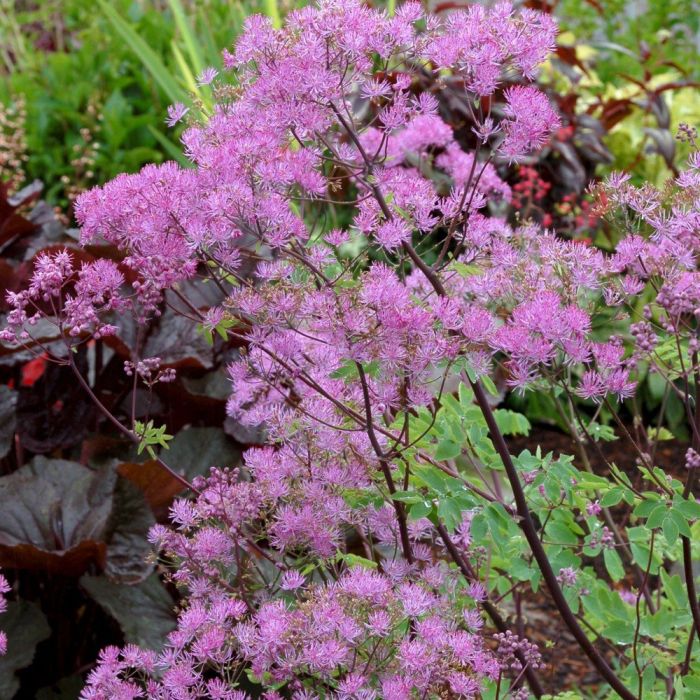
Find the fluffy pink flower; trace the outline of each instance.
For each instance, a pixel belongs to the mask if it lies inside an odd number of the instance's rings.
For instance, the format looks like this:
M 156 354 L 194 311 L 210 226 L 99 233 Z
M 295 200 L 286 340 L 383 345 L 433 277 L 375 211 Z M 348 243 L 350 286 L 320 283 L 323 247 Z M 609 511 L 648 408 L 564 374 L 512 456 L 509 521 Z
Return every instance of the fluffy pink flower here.
M 505 136 L 499 147 L 499 153 L 512 162 L 534 150 L 540 148 L 544 145 L 551 134 L 559 128 L 560 120 L 546 96 L 534 87 L 526 86 L 512 86 L 505 91 L 506 105 L 505 114 L 506 118 L 501 125 Z
M 215 68 L 211 67 L 206 67 L 202 72 L 197 78 L 197 84 L 200 86 L 208 85 L 211 84 L 218 74 L 218 72 Z
M 175 103 L 177 104 L 170 105 L 167 109 L 168 118 L 166 120 L 167 125 L 171 127 L 173 126 L 182 120 L 189 110 L 184 104 L 180 103 Z

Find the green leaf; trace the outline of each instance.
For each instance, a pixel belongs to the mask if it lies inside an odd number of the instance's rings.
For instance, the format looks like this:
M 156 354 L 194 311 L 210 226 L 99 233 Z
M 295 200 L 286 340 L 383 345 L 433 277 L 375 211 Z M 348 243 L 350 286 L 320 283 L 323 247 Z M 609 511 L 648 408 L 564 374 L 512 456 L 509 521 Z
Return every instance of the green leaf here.
M 357 366 L 353 361 L 347 360 L 342 363 L 339 368 L 332 372 L 331 371 L 330 377 L 336 379 L 356 378 L 358 375 Z
M 609 442 L 617 440 L 618 438 L 614 430 L 611 426 L 604 425 L 594 421 L 587 426 L 587 431 L 597 443 L 598 441 Z
M 576 587 L 564 587 L 563 592 L 564 596 L 569 606 L 575 614 L 578 612 L 581 603 L 580 598 L 580 594 Z
M 578 544 L 579 539 L 566 524 L 560 521 L 550 521 L 546 528 L 546 533 L 551 540 L 559 544 L 574 545 Z
M 623 471 L 621 471 L 614 462 L 609 465 L 610 470 L 615 477 L 617 481 L 620 481 L 624 484 L 631 488 L 633 486 L 628 475 Z
M 347 488 L 349 489 L 344 489 L 342 495 L 345 502 L 352 508 L 364 508 L 371 505 L 377 508 L 381 507 L 384 501 L 383 500 L 382 495 L 370 490 L 355 489 Z
M 644 494 L 646 498 L 637 505 L 633 511 L 633 515 L 641 518 L 648 517 L 659 504 L 660 499 L 657 494 Z
M 584 490 L 604 490 L 610 488 L 610 482 L 606 479 L 598 475 L 582 472 L 577 483 L 577 489 Z
M 398 501 L 410 504 L 412 504 L 424 501 L 424 498 L 418 492 L 414 491 L 397 491 L 392 494 L 392 499 Z
M 447 477 L 437 468 L 431 465 L 421 465 L 413 467 L 412 472 L 415 478 L 434 492 L 441 495 L 447 495 L 450 491 L 450 484 L 447 480 Z
M 647 431 L 648 436 L 650 441 L 664 441 L 673 440 L 675 437 L 671 431 L 664 427 L 658 428 L 654 427 L 650 427 Z
M 659 571 L 663 585 L 663 589 L 667 598 L 675 608 L 685 608 L 687 601 L 684 585 L 679 575 L 671 575 L 662 567 Z
M 152 125 L 148 123 L 147 127 L 149 131 L 158 142 L 170 158 L 176 161 L 184 168 L 191 168 L 192 164 L 182 152 L 178 146 Z
M 547 498 L 552 502 L 557 502 L 561 497 L 561 486 L 559 481 L 553 474 L 549 473 L 545 478 L 543 485 Z
M 666 637 L 675 630 L 683 627 L 687 624 L 692 624 L 692 618 L 691 614 L 687 608 L 687 598 L 686 600 L 686 609 L 680 610 L 668 610 L 664 605 L 664 609 L 659 610 L 653 615 L 646 614 L 641 618 L 640 634 L 659 637 Z
M 666 503 L 660 503 L 652 510 L 646 522 L 646 527 L 650 529 L 655 529 L 661 526 L 669 510 Z
M 634 542 L 630 542 L 630 549 L 631 549 L 634 561 L 640 568 L 645 569 L 649 562 L 650 550 L 648 546 Z M 655 574 L 659 567 L 660 562 L 660 558 L 656 551 L 656 547 L 652 557 L 652 562 L 651 573 Z
M 686 519 L 677 509 L 674 508 L 670 510 L 668 517 L 672 519 L 681 534 L 686 537 L 691 537 L 692 535 L 690 527 Z
M 473 510 L 477 505 L 477 501 L 470 493 L 464 490 L 455 494 L 453 491 L 452 499 L 458 506 L 461 511 Z
M 656 679 L 656 672 L 653 664 L 649 664 L 644 670 L 642 676 L 642 684 L 644 696 L 648 697 L 647 693 L 648 694 L 652 693 Z
M 209 86 L 204 86 L 200 87 L 197 83 L 195 75 L 174 39 L 171 43 L 171 49 L 175 58 L 176 63 L 180 71 L 180 82 L 184 83 L 189 92 L 194 94 L 200 99 L 206 107 L 210 107 L 210 100 L 208 99 L 210 92 Z
M 106 0 L 98 0 L 101 9 L 123 40 L 139 58 L 144 66 L 150 73 L 172 103 L 183 101 L 187 99 L 186 93 L 182 90 L 168 70 L 159 56 L 134 29 L 130 24 L 126 22 Z
M 700 518 L 700 503 L 694 500 L 679 500 L 678 502 L 674 502 L 674 509 L 680 513 L 687 519 L 696 519 Z
M 471 408 L 474 400 L 474 396 L 473 392 L 470 387 L 461 382 L 458 388 L 458 392 L 460 404 L 463 409 Z
M 673 546 L 677 540 L 679 535 L 679 527 L 671 516 L 671 513 L 662 521 L 662 530 L 667 543 L 668 543 L 669 547 Z
M 462 513 L 458 503 L 452 498 L 446 498 L 440 500 L 437 511 L 437 515 L 445 524 L 449 530 L 453 530 L 461 524 L 462 520 Z
M 263 0 L 263 8 L 265 13 L 270 19 L 274 28 L 277 29 L 281 28 L 282 22 L 277 1 L 278 0 Z
M 623 488 L 618 486 L 613 488 L 602 496 L 600 500 L 600 505 L 603 507 L 610 507 L 618 504 L 622 500 L 624 496 L 624 492 Z
M 508 573 L 516 579 L 522 581 L 530 580 L 532 574 L 533 568 L 532 564 L 528 564 L 526 560 L 520 557 L 515 557 L 510 563 Z
M 205 67 L 205 63 L 199 47 L 199 41 L 195 35 L 187 18 L 183 7 L 180 0 L 168 0 L 174 18 L 179 32 L 182 36 L 186 48 L 189 55 L 191 65 L 196 75 L 201 74 Z
M 499 396 L 499 392 L 495 384 L 489 375 L 485 374 L 480 377 L 480 381 L 484 387 L 491 395 L 495 397 Z
M 456 261 L 452 261 L 450 264 L 450 269 L 460 275 L 461 277 L 466 278 L 473 276 L 475 274 L 480 272 L 479 266 L 475 265 L 471 265 Z
M 154 460 L 156 456 L 152 448 L 154 446 L 159 446 L 165 449 L 169 448 L 168 443 L 174 436 L 165 433 L 166 426 L 154 427 L 152 419 L 145 424 L 139 421 L 134 421 L 134 431 L 140 439 L 136 453 L 141 454 L 145 449 Z
M 432 511 L 433 505 L 428 502 L 423 501 L 413 504 L 409 510 L 408 518 L 411 520 L 418 520 L 422 518 L 427 517 Z
M 367 569 L 377 569 L 378 567 L 377 563 L 371 560 L 361 556 L 350 553 L 342 553 L 338 552 L 337 561 L 342 561 L 350 567 L 354 567 L 358 566 Z
M 460 445 L 450 440 L 441 440 L 438 444 L 435 453 L 435 459 L 441 461 L 443 460 L 454 459 L 461 455 L 462 449 Z
M 491 503 L 483 509 L 483 514 L 488 524 L 488 526 L 495 544 L 502 548 L 507 544 L 512 532 L 512 528 L 518 529 L 516 525 L 500 503 Z
M 625 574 L 624 566 L 620 557 L 616 550 L 612 549 L 604 549 L 603 554 L 604 562 L 607 570 L 611 578 L 615 581 L 619 581 L 623 579 Z
M 655 348 L 655 354 L 659 359 L 661 364 L 669 366 L 679 372 L 685 367 L 692 366 L 692 362 L 688 350 L 688 340 L 682 340 L 679 342 L 675 335 L 670 337 Z M 679 354 L 679 343 L 680 345 L 680 357 Z
M 614 620 L 605 625 L 603 632 L 605 637 L 617 644 L 631 644 L 634 638 L 634 628 L 632 624 L 619 620 Z
M 531 425 L 528 419 L 522 414 L 506 409 L 496 409 L 493 413 L 497 424 L 502 433 L 506 435 L 521 435 L 525 436 L 529 435 Z

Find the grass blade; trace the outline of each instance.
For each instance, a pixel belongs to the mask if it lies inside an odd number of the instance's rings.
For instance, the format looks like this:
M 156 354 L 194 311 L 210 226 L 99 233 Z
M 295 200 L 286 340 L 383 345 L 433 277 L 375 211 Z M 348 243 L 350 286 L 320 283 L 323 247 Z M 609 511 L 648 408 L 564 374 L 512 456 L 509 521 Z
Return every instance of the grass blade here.
M 195 76 L 199 76 L 206 66 L 205 65 L 204 59 L 199 47 L 199 42 L 186 15 L 180 0 L 169 0 L 169 4 L 172 12 L 179 32 L 184 42 Z
M 184 56 L 174 40 L 171 47 L 182 77 L 182 80 L 187 88 L 198 98 L 206 109 L 211 110 L 212 106 L 212 93 L 209 86 L 199 86 Z
M 189 168 L 193 167 L 192 162 L 187 159 L 177 145 L 153 126 L 149 124 L 148 129 L 164 150 L 172 159 L 177 161 L 182 167 Z
M 195 76 L 180 49 L 174 40 L 172 41 L 171 48 L 181 75 L 181 80 L 190 91 L 194 93 L 198 93 L 198 87 Z
M 127 22 L 104 0 L 98 0 L 101 10 L 124 41 L 140 59 L 143 65 L 149 72 L 171 103 L 187 100 L 187 96 L 185 92 L 177 83 L 160 58 L 140 36 L 131 25 Z
M 274 28 L 279 29 L 282 25 L 281 17 L 278 5 L 277 0 L 264 0 L 263 4 L 263 8 L 264 12 L 270 19 Z
M 223 48 L 228 48 L 223 45 L 219 47 L 213 36 L 209 22 L 202 9 L 198 12 L 196 25 L 197 33 L 204 48 L 204 59 L 207 65 L 213 66 L 217 68 L 221 66 L 221 57 L 220 53 Z

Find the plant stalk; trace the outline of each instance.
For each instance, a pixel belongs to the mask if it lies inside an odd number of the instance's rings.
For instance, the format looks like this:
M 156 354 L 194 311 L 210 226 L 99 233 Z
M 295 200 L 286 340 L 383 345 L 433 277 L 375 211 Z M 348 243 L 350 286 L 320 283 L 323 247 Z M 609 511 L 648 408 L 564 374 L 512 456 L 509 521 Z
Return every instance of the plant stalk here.
M 504 438 L 498 427 L 487 397 L 481 383 L 469 380 L 477 402 L 485 419 L 495 447 L 502 461 L 513 492 L 520 521 L 519 524 L 526 538 L 554 602 L 565 624 L 581 648 L 601 675 L 616 693 L 625 700 L 636 700 L 636 695 L 625 686 L 605 659 L 589 640 L 569 606 L 555 575 L 538 534 L 527 503 L 524 491 Z

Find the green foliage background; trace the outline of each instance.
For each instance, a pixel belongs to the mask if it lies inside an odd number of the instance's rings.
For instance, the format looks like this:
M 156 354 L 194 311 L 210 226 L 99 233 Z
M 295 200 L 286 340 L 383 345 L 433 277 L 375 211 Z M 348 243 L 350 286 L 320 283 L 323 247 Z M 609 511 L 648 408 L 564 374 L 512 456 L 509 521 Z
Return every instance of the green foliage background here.
M 158 162 L 175 156 L 177 137 L 164 123 L 165 108 L 176 99 L 187 99 L 203 66 L 220 66 L 220 50 L 232 45 L 247 15 L 262 11 L 277 19 L 281 9 L 274 0 L 251 0 L 224 2 L 217 0 L 112 0 L 102 3 L 91 0 L 43 0 L 39 2 L 3 0 L 0 4 L 0 102 L 7 105 L 23 97 L 26 102 L 27 177 L 45 182 L 45 196 L 50 202 L 64 206 L 68 203 L 61 177 L 75 179 L 76 173 L 70 162 L 84 145 L 80 130 L 87 128 L 100 145 L 87 185 L 102 183 L 124 171 L 132 172 L 149 162 Z

